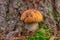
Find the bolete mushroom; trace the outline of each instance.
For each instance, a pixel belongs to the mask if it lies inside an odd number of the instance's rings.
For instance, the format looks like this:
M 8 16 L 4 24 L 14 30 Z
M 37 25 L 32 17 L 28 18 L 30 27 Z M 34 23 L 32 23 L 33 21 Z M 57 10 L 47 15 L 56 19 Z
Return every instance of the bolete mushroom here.
M 24 21 L 25 23 L 25 28 L 31 31 L 36 31 L 38 28 L 38 22 L 44 21 L 43 20 L 43 16 L 40 11 L 39 11 L 35 9 L 31 9 L 24 11 L 22 15 L 21 16 L 20 20 Z

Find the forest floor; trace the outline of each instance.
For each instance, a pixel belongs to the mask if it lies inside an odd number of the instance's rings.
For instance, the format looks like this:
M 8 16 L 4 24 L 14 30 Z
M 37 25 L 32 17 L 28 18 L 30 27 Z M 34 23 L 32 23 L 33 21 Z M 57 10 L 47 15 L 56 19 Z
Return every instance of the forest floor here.
M 59 8 L 57 10 L 57 6 L 56 6 L 58 2 L 56 4 L 55 0 L 0 0 L 0 40 L 60 40 L 60 13 L 59 12 L 60 10 L 58 10 Z M 25 23 L 20 20 L 20 18 L 22 13 L 26 10 L 28 10 L 29 9 L 35 9 L 39 10 L 42 14 L 44 18 L 43 22 L 39 23 L 39 27 L 38 25 L 39 29 L 34 32 L 28 30 L 28 32 L 26 32 L 26 31 L 22 26 L 26 25 L 24 24 Z M 26 35 L 27 35 L 27 36 L 26 37 Z M 32 36 L 31 37 L 31 35 L 32 35 Z

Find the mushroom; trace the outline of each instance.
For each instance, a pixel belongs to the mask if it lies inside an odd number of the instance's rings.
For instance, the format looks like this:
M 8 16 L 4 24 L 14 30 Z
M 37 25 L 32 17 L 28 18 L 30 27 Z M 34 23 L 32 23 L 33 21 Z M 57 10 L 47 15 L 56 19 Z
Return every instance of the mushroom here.
M 42 21 L 43 21 L 43 16 L 40 11 L 39 11 L 35 9 L 30 9 L 25 11 L 24 11 L 22 15 L 21 16 L 20 20 L 24 21 L 25 25 L 25 28 L 29 30 L 29 31 L 33 31 L 33 32 L 37 30 L 38 28 L 38 23 Z

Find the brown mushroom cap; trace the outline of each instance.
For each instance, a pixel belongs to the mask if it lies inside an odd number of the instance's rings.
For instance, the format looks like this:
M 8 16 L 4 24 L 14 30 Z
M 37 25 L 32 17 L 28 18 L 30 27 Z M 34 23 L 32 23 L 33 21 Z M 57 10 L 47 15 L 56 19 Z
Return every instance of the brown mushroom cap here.
M 29 10 L 24 11 L 22 15 L 21 16 L 20 20 L 24 21 L 26 23 L 30 23 L 41 22 L 43 19 L 43 15 L 41 14 L 42 13 L 37 10 L 33 9 L 29 9 Z

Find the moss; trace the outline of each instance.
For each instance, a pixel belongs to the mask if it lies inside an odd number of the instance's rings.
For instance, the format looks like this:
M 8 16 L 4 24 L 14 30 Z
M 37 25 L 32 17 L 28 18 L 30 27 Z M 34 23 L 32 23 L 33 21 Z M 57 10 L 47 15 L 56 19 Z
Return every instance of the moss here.
M 26 39 L 29 40 L 49 40 L 49 39 L 51 35 L 50 29 L 49 26 L 43 26 L 45 27 L 41 27 L 32 37 Z
M 48 14 L 47 14 L 48 16 L 51 12 L 51 16 L 52 15 L 54 20 L 57 21 L 58 17 L 57 11 L 52 9 L 51 7 L 48 7 Z
M 56 11 L 54 10 L 52 15 L 54 16 L 55 21 L 58 21 L 58 16 Z

